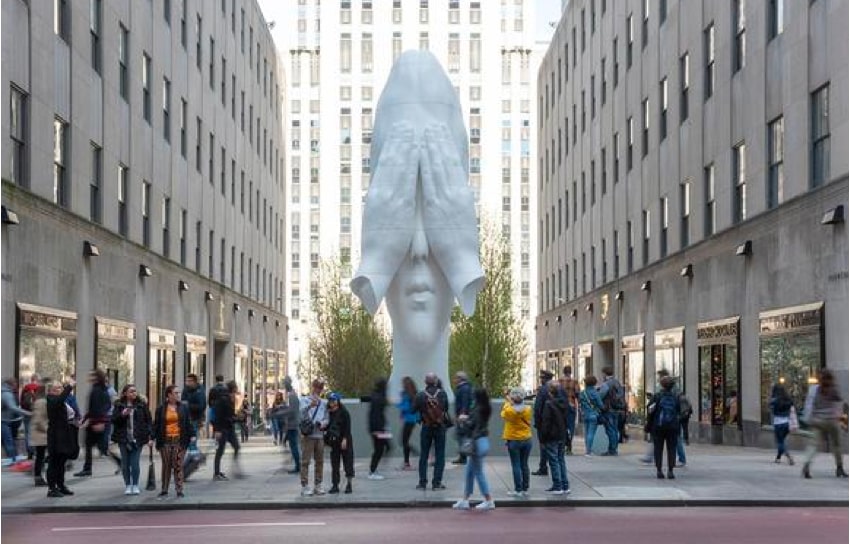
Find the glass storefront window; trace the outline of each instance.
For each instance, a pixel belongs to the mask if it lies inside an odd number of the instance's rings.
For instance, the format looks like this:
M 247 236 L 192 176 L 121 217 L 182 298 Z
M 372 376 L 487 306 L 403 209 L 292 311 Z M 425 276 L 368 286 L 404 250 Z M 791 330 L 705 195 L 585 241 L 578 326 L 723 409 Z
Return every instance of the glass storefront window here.
M 148 330 L 148 346 L 149 350 L 148 361 L 148 385 L 147 390 L 148 404 L 153 414 L 164 399 L 164 393 L 167 386 L 175 383 L 176 350 L 175 345 L 175 332 L 151 327 Z
M 740 381 L 738 369 L 739 362 L 738 343 L 738 318 L 698 325 L 697 338 L 699 349 L 699 422 L 710 425 L 740 425 Z
M 205 337 L 197 335 L 185 334 L 185 371 L 187 375 L 191 373 L 197 375 L 199 384 L 202 388 L 205 384 L 207 355 L 207 349 L 206 351 L 207 342 Z
M 774 384 L 780 383 L 784 385 L 794 401 L 797 411 L 801 415 L 809 384 L 815 383 L 818 370 L 823 366 L 822 333 L 822 305 L 813 305 L 764 313 L 760 315 L 760 353 L 761 389 L 760 393 L 761 423 L 768 426 L 771 422 L 769 404 L 771 391 Z
M 135 343 L 136 333 L 134 324 L 98 318 L 97 323 L 96 358 L 98 368 L 102 369 L 106 372 L 111 385 L 120 393 L 121 389 L 128 383 L 134 383 L 135 377 Z
M 237 384 L 238 391 L 236 396 L 235 405 L 237 408 L 241 407 L 242 401 L 249 385 L 250 371 L 248 358 L 249 354 L 247 346 L 243 344 L 234 344 L 234 378 Z
M 585 377 L 592 374 L 593 372 L 592 343 L 578 345 L 577 352 L 576 372 L 573 375 L 581 380 L 582 384 Z
M 670 375 L 677 379 L 676 383 L 680 391 L 684 393 L 685 389 L 683 336 L 684 328 L 677 328 L 655 332 L 655 349 L 656 373 L 653 378 L 652 391 L 658 385 L 655 383 L 657 376 L 657 372 L 663 369 L 669 370 Z
M 250 401 L 253 407 L 260 407 L 262 402 L 262 395 L 264 379 L 264 369 L 265 363 L 263 350 L 256 348 L 252 348 L 252 371 L 251 392 Z
M 644 368 L 644 356 L 643 335 L 623 337 L 621 346 L 622 350 L 624 386 L 627 406 L 627 424 L 642 425 L 645 419 L 646 399 L 646 392 Z
M 19 383 L 28 383 L 32 374 L 37 373 L 40 377 L 63 381 L 76 373 L 76 316 L 71 313 L 20 304 L 19 309 L 19 356 L 17 370 Z

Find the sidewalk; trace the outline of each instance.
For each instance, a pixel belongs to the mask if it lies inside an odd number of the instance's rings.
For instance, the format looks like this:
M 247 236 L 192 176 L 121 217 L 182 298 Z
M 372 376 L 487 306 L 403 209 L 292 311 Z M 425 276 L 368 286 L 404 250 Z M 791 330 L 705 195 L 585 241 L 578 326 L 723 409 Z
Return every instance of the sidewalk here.
M 835 478 L 831 455 L 819 454 L 812 467 L 813 480 L 801 478 L 800 465 L 773 464 L 774 452 L 760 449 L 692 444 L 688 449 L 688 466 L 676 469 L 676 480 L 657 480 L 654 466 L 639 462 L 647 443 L 633 442 L 622 446 L 619 457 L 586 457 L 579 455 L 567 457 L 568 476 L 572 492 L 568 497 L 553 497 L 543 491 L 551 484 L 548 477 L 532 476 L 529 498 L 514 499 L 505 494 L 513 488 L 510 463 L 506 456 L 489 457 L 486 462 L 487 477 L 498 507 L 522 506 L 848 506 L 848 479 Z M 383 507 L 448 507 L 461 496 L 463 488 L 463 467 L 447 464 L 443 481 L 448 489 L 441 491 L 419 491 L 415 489 L 418 479 L 417 471 L 401 471 L 399 456 L 384 459 L 379 470 L 387 479 L 380 481 L 367 480 L 369 458 L 356 458 L 353 494 L 301 497 L 299 476 L 285 473 L 292 466 L 289 454 L 272 445 L 269 438 L 255 437 L 242 448 L 241 462 L 245 477 L 224 482 L 212 482 L 213 453 L 208 453 L 207 463 L 186 482 L 184 499 L 177 499 L 172 487 L 168 500 L 161 501 L 156 498 L 158 491 L 144 491 L 139 496 L 125 496 L 122 478 L 114 475 L 115 465 L 107 459 L 95 459 L 93 478 L 75 478 L 68 472 L 66 483 L 76 493 L 72 498 L 48 499 L 44 487 L 34 488 L 31 475 L 2 471 L 2 513 L 78 512 L 195 509 L 249 509 Z M 330 464 L 326 452 L 324 467 L 324 488 L 330 488 Z M 223 460 L 223 470 L 230 475 L 232 452 L 228 447 Z M 146 453 L 143 457 L 141 485 L 144 490 L 147 472 Z M 537 469 L 536 445 L 530 462 L 531 470 Z M 583 444 L 579 440 L 575 451 L 583 451 Z M 206 440 L 202 448 L 207 452 L 211 446 Z M 157 485 L 161 483 L 157 461 Z M 475 499 L 481 499 L 476 485 Z M 503 447 L 497 439 L 493 447 Z M 429 466 L 429 481 L 433 470 Z

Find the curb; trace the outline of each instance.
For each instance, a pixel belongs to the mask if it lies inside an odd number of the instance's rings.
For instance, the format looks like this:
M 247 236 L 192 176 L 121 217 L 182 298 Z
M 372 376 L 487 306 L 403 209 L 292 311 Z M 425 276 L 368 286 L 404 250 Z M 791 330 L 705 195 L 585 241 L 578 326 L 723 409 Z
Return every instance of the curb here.
M 405 501 L 332 502 L 237 502 L 205 503 L 188 501 L 144 504 L 79 505 L 75 506 L 47 505 L 2 507 L 2 515 L 21 514 L 93 513 L 108 512 L 159 512 L 166 511 L 281 510 L 377 509 L 442 508 L 451 508 L 452 500 L 409 500 Z M 497 508 L 519 508 L 542 507 L 549 508 L 628 507 L 632 508 L 665 507 L 679 508 L 698 507 L 824 508 L 848 507 L 848 500 L 817 499 L 813 500 L 784 500 L 776 499 L 756 500 L 734 499 L 618 499 L 609 500 L 599 499 L 582 499 L 546 500 L 533 499 L 521 501 L 516 500 L 497 502 Z

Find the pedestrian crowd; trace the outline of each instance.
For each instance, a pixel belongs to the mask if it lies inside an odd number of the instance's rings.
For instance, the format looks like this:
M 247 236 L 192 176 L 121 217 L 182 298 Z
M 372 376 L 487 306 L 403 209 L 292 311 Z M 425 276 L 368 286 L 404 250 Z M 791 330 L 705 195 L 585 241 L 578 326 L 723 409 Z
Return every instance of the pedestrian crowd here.
M 182 393 L 176 385 L 167 385 L 153 412 L 134 384 L 125 384 L 118 394 L 100 369 L 89 375 L 90 388 L 84 413 L 78 408 L 73 377 L 62 382 L 33 375 L 20 392 L 14 379 L 2 381 L 2 439 L 6 465 L 19 470 L 30 462 L 35 486 L 46 486 L 48 498 L 74 495 L 65 483 L 65 474 L 83 451 L 83 466 L 74 477 L 92 476 L 93 449 L 115 462 L 127 495 L 140 495 L 141 460 L 147 447 L 149 460 L 148 490 L 156 489 L 152 449 L 161 455 L 160 499 L 168 498 L 171 480 L 177 497 L 184 498 L 184 481 L 206 458 L 198 447 L 198 438 L 208 435 L 215 443 L 213 480 L 229 480 L 220 467 L 227 445 L 232 447 L 231 477 L 243 478 L 239 461 L 240 445 L 252 435 L 252 404 L 236 382 L 219 376 L 207 395 L 195 374 L 187 375 Z M 572 454 L 577 421 L 583 423 L 585 455 L 592 458 L 599 426 L 607 439 L 602 456 L 619 456 L 619 444 L 629 440 L 624 430 L 629 410 L 625 390 L 610 366 L 602 369 L 601 383 L 593 374 L 583 378 L 583 388 L 567 365 L 559 379 L 544 369 L 532 406 L 526 403 L 526 392 L 518 386 L 505 391 L 499 415 L 503 422 L 502 438 L 510 460 L 513 488 L 507 495 L 517 498 L 529 497 L 531 474 L 551 478 L 546 492 L 560 497 L 571 493 L 566 458 Z M 492 405 L 487 389 L 473 387 L 465 372 L 457 372 L 453 378 L 454 410 L 450 415 L 449 396 L 436 374 L 426 373 L 421 392 L 412 377 L 404 376 L 397 406 L 401 423 L 402 471 L 418 470 L 417 490 L 443 490 L 448 432 L 453 428 L 459 456 L 450 462 L 465 466 L 463 496 L 452 508 L 467 511 L 476 483 L 483 499 L 474 509 L 493 510 L 496 506 L 483 467 L 491 448 L 490 425 Z M 326 393 L 323 380 L 313 380 L 308 395 L 298 396 L 288 376 L 263 417 L 275 445 L 288 449 L 294 465 L 286 472 L 300 476 L 301 497 L 353 492 L 354 448 L 351 416 L 338 392 Z M 846 429 L 845 405 L 829 369 L 821 370 L 817 384 L 810 386 L 799 417 L 792 397 L 781 382 L 771 388 L 770 407 L 777 448 L 775 463 L 795 464 L 786 444 L 789 433 L 808 427 L 809 444 L 804 454 L 802 477 L 811 479 L 811 463 L 820 442 L 832 443 L 837 477 L 848 477 L 841 460 L 840 432 Z M 674 466 L 685 466 L 689 419 L 693 412 L 690 401 L 679 389 L 677 379 L 663 369 L 658 372 L 656 390 L 646 398 L 644 431 L 650 440 L 643 462 L 655 464 L 658 479 L 675 479 Z M 384 480 L 378 468 L 392 446 L 392 436 L 386 414 L 389 404 L 386 378 L 377 380 L 369 398 L 368 431 L 373 446 L 367 479 Z M 534 433 L 540 448 L 540 465 L 532 473 L 529 468 Z M 326 447 L 331 465 L 331 487 L 326 492 L 322 484 Z M 18 456 L 17 437 L 22 426 L 27 457 Z M 418 450 L 411 442 L 412 432 L 420 425 Z M 411 453 L 419 455 L 417 468 L 411 465 Z M 112 441 L 120 455 L 109 448 Z

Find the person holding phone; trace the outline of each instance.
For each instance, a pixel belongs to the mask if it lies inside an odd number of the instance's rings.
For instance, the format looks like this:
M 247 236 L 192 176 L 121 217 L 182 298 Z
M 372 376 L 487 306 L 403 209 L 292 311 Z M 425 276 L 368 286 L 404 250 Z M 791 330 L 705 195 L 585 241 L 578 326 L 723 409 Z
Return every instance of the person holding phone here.
M 116 402 L 113 412 L 112 420 L 113 428 L 112 441 L 119 445 L 121 457 L 121 466 L 125 487 L 125 495 L 140 495 L 139 481 L 140 475 L 140 459 L 144 445 L 153 445 L 152 434 L 152 423 L 150 411 L 146 403 L 139 396 L 135 384 L 128 384 L 123 387 L 119 398 Z

